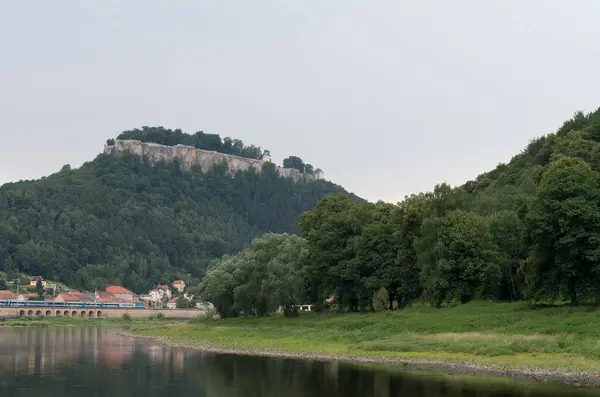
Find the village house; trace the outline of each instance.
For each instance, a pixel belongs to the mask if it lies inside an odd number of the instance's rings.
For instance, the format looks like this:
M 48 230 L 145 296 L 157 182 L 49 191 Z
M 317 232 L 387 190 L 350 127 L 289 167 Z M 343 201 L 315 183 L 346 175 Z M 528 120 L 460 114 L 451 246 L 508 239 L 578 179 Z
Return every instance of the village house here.
M 38 281 L 40 281 L 42 285 L 43 288 L 46 288 L 47 281 L 41 276 L 35 276 L 29 278 L 29 287 L 35 288 L 37 285 Z
M 171 290 L 167 285 L 163 285 L 159 284 L 155 289 L 149 291 L 148 296 L 149 294 L 149 301 L 154 307 L 161 306 L 168 302 L 171 298 Z
M 184 291 L 185 287 L 185 282 L 182 280 L 174 280 L 172 284 L 175 289 L 180 293 Z
M 15 300 L 17 299 L 17 295 L 11 291 L 5 290 L 0 290 L 0 300 Z
M 110 286 L 106 288 L 106 292 L 107 292 L 113 295 L 118 299 L 123 302 L 129 303 L 133 303 L 134 301 L 134 293 L 131 291 L 121 286 Z
M 104 303 L 109 303 L 120 302 L 119 298 L 117 298 L 114 294 L 104 291 L 100 291 L 95 293 L 95 302 Z
M 167 308 L 170 309 L 176 309 L 177 305 L 177 297 L 172 297 L 167 304 Z
M 43 289 L 52 289 L 56 288 L 56 286 L 54 282 L 47 280 L 45 280 L 43 276 L 33 276 L 35 277 L 30 277 L 28 280 L 28 287 L 32 288 L 36 288 L 37 286 L 38 281 L 40 281 Z
M 36 293 L 21 293 L 17 295 L 16 298 L 19 301 L 24 301 L 29 300 L 29 298 L 39 295 Z
M 54 302 L 79 302 L 79 300 L 76 296 L 69 293 L 64 292 L 62 293 L 61 293 L 54 298 Z

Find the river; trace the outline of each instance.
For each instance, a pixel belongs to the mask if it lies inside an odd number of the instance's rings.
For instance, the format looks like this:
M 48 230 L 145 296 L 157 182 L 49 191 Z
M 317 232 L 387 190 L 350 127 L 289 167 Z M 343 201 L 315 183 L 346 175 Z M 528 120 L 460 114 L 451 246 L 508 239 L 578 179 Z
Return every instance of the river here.
M 15 397 L 27 396 L 44 397 L 165 397 L 386 397 L 496 397 L 519 396 L 535 397 L 550 396 L 595 396 L 592 390 L 581 390 L 553 385 L 542 385 L 529 381 L 473 376 L 446 375 L 422 370 L 403 370 L 392 367 L 361 366 L 341 363 L 212 354 L 175 347 L 161 346 L 119 335 L 113 330 L 91 327 L 37 328 L 8 328 L 0 328 L 0 397 Z

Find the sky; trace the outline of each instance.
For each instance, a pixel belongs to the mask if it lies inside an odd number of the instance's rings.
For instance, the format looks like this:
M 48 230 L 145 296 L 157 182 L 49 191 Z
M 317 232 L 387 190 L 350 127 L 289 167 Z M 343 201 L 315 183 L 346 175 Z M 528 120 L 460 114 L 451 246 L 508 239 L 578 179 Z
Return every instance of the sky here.
M 0 117 L 1 125 L 0 183 L 46 176 L 69 164 L 75 168 L 99 155 L 107 138 L 116 137 L 121 131 L 147 125 L 221 134 L 270 150 L 276 163 L 293 154 L 324 170 L 326 178 L 369 200 L 400 201 L 405 195 L 431 190 L 436 183 L 462 184 L 520 152 L 531 139 L 554 131 L 578 110 L 589 112 L 599 107 L 600 33 L 600 2 L 593 0 L 450 0 L 255 0 L 177 0 L 56 0 L 0 1 Z

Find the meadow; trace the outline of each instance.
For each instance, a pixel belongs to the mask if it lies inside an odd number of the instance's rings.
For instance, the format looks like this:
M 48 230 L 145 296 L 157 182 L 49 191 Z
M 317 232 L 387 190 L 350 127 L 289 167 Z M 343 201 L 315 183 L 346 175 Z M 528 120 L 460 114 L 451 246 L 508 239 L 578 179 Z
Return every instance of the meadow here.
M 138 335 L 158 337 L 162 340 L 193 347 L 247 351 L 257 354 L 264 352 L 276 352 L 293 355 L 318 355 L 330 357 L 361 358 L 415 362 L 435 362 L 470 363 L 492 367 L 542 369 L 564 372 L 574 372 L 600 374 L 600 312 L 594 307 L 579 307 L 561 306 L 532 308 L 522 303 L 505 303 L 473 302 L 458 307 L 438 309 L 416 306 L 392 312 L 359 314 L 317 313 L 302 313 L 297 317 L 272 316 L 259 318 L 201 319 L 184 323 L 173 323 L 158 327 L 145 327 L 132 330 Z

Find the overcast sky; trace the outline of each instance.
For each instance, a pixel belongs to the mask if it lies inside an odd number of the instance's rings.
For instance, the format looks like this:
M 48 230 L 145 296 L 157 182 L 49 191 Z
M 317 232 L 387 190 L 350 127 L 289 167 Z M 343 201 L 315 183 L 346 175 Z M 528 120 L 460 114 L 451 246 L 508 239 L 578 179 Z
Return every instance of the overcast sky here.
M 49 175 L 68 163 L 75 167 L 101 153 L 104 141 L 124 130 L 145 125 L 217 133 L 270 149 L 276 162 L 293 153 L 323 170 L 327 178 L 370 200 L 400 201 L 406 194 L 430 189 L 437 183 L 461 184 L 517 154 L 532 138 L 554 131 L 577 110 L 590 111 L 600 106 L 600 23 L 600 1 L 594 0 L 487 0 L 388 0 L 177 0 L 76 0 L 0 1 L 0 114 L 1 128 L 0 183 Z

